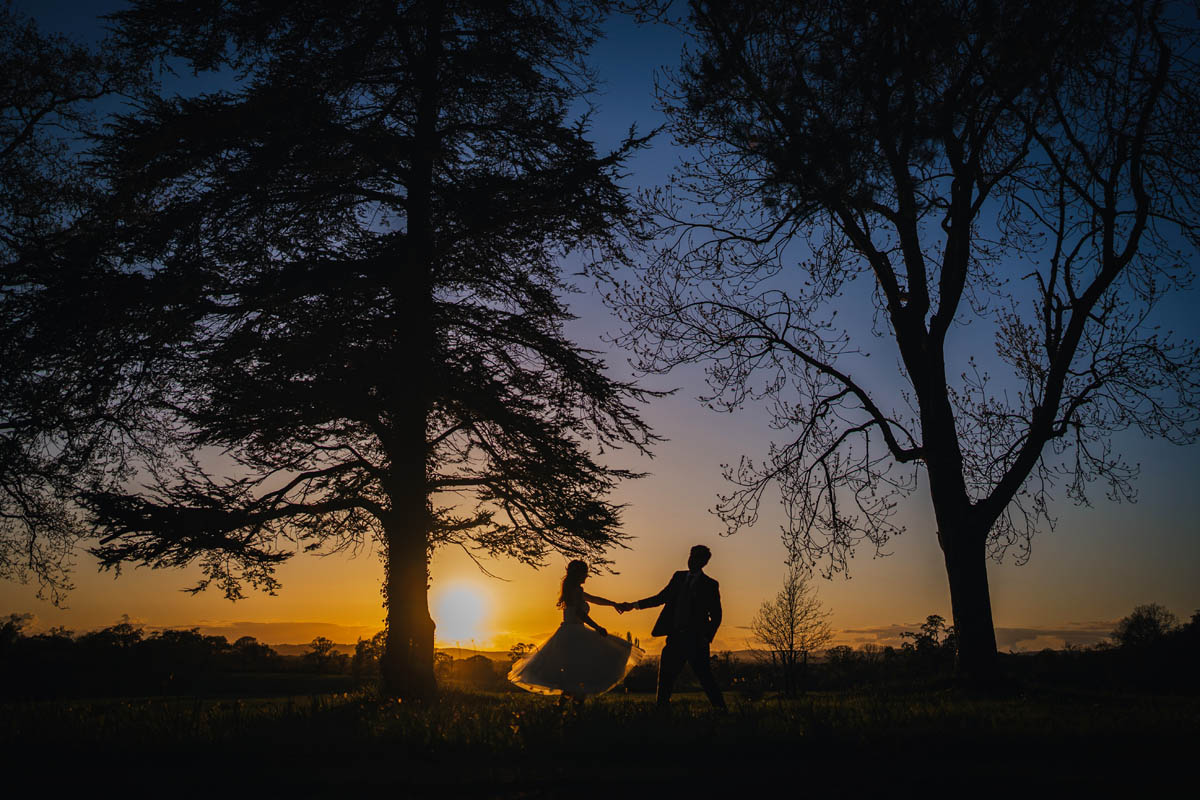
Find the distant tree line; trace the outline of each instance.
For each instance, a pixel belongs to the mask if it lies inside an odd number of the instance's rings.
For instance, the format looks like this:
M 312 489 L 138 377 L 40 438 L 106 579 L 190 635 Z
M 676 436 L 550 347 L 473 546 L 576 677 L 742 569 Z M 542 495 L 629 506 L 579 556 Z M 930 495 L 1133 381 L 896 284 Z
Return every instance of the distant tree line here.
M 271 648 L 260 644 L 252 637 L 244 637 L 232 644 L 223 636 L 205 636 L 197 630 L 166 630 L 147 634 L 142 628 L 127 621 L 103 629 L 79 635 L 60 627 L 30 636 L 24 633 L 29 617 L 13 614 L 0 626 L 0 691 L 9 696 L 83 696 L 169 693 L 195 690 L 203 675 L 216 671 L 280 670 L 281 658 Z
M 1002 653 L 1000 659 L 1002 673 L 1014 682 L 1108 689 L 1122 688 L 1149 691 L 1195 692 L 1200 655 L 1200 610 L 1182 625 L 1170 611 L 1158 604 L 1138 605 L 1130 615 L 1118 621 L 1108 640 L 1086 647 L 1068 644 L 1063 650 L 1045 649 L 1036 653 Z M 903 632 L 901 647 L 865 644 L 856 649 L 842 645 L 823 650 L 822 658 L 814 659 L 803 673 L 802 691 L 831 690 L 873 686 L 887 689 L 950 681 L 954 673 L 958 642 L 955 630 L 939 615 L 930 615 L 917 631 Z M 769 692 L 788 693 L 792 678 L 778 669 L 776 664 L 765 660 L 755 663 L 731 661 L 728 653 L 714 655 L 714 671 L 725 671 L 725 685 L 752 697 Z
M 13 614 L 0 621 L 0 697 L 121 696 L 230 693 L 267 695 L 300 694 L 378 687 L 385 632 L 357 642 L 353 655 L 339 652 L 332 640 L 317 636 L 302 655 L 283 655 L 248 635 L 231 642 L 224 636 L 203 635 L 197 629 L 148 632 L 128 621 L 78 636 L 60 627 L 26 636 L 30 616 Z M 1018 683 L 1149 691 L 1194 692 L 1200 657 L 1200 610 L 1182 625 L 1163 605 L 1140 605 L 1116 624 L 1109 641 L 1086 647 L 1068 645 L 1062 650 L 1046 649 L 1038 653 L 1002 654 L 1003 673 Z M 842 645 L 815 652 L 799 674 L 781 669 L 779 659 L 740 659 L 725 651 L 712 654 L 712 667 L 721 685 L 751 701 L 770 695 L 873 687 L 886 691 L 949 682 L 955 672 L 956 631 L 939 615 L 930 615 L 918 630 L 903 632 L 900 647 L 865 644 L 856 649 Z M 486 691 L 519 691 L 505 680 L 511 663 L 536 649 L 530 643 L 511 648 L 507 662 L 477 654 L 460 660 L 441 650 L 435 654 L 435 675 L 442 685 Z M 657 681 L 658 659 L 651 655 L 633 668 L 615 692 L 653 693 Z M 682 692 L 700 688 L 688 667 L 676 684 Z
M 210 694 L 252 694 L 264 696 L 378 688 L 381 680 L 380 661 L 387 640 L 384 630 L 356 643 L 353 655 L 339 651 L 336 643 L 325 637 L 315 637 L 301 655 L 286 655 L 248 635 L 231 642 L 224 636 L 203 634 L 197 629 L 148 631 L 129 620 L 80 635 L 59 627 L 35 634 L 27 633 L 31 615 L 13 614 L 0 618 L 0 697 L 75 697 Z M 508 666 L 479 655 L 455 660 L 448 653 L 437 652 L 434 660 L 439 679 L 461 688 L 504 690 L 512 687 L 506 680 Z M 534 644 L 523 645 L 522 653 L 532 652 Z
M 1175 615 L 1158 603 L 1137 606 L 1132 613 L 1119 621 L 1110 635 L 1111 641 L 1084 648 L 1068 646 L 1064 651 L 1044 650 L 1030 657 L 1028 669 L 1033 677 L 1043 682 L 1074 685 L 1116 686 L 1144 690 L 1196 691 L 1196 677 L 1200 663 L 1200 610 L 1195 611 L 1187 623 L 1179 624 Z
M 115 696 L 260 691 L 268 693 L 301 693 L 312 691 L 351 687 L 353 658 L 336 650 L 333 641 L 317 636 L 302 655 L 283 655 L 250 635 L 231 642 L 224 636 L 202 634 L 198 629 L 149 631 L 129 621 L 79 635 L 60 627 L 36 634 L 26 635 L 30 615 L 11 614 L 0 623 L 0 696 L 19 697 L 67 696 Z M 324 680 L 312 681 L 304 676 L 321 676 Z
M 1190 693 L 1196 691 L 1195 677 L 1200 661 L 1200 610 L 1182 625 L 1170 611 L 1158 604 L 1141 605 L 1117 623 L 1108 640 L 1086 647 L 1068 644 L 1063 650 L 1000 654 L 1001 670 L 1008 680 L 1020 685 L 1041 685 Z M 721 684 L 746 699 L 870 687 L 885 691 L 949 683 L 953 679 L 958 641 L 954 628 L 940 615 L 930 615 L 918 630 L 902 632 L 900 647 L 868 643 L 855 648 L 845 645 L 811 651 L 802 671 L 787 670 L 777 655 L 752 659 L 735 659 L 730 652 L 713 653 L 711 665 Z M 622 687 L 630 692 L 653 692 L 656 680 L 657 660 L 652 658 L 632 669 Z M 689 667 L 680 680 L 680 691 L 699 690 Z

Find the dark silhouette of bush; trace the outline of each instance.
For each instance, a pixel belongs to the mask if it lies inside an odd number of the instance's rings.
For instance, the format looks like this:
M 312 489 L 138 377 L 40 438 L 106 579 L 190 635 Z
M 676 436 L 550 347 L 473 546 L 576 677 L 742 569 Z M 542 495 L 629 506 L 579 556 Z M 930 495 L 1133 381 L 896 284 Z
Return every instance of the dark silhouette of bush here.
M 1177 617 L 1162 605 L 1155 603 L 1136 606 L 1132 613 L 1119 621 L 1110 635 L 1118 645 L 1124 648 L 1145 648 L 1159 643 L 1177 629 Z
M 28 625 L 32 619 L 32 614 L 20 614 L 12 613 L 0 625 L 0 658 L 4 657 L 9 651 L 22 637 L 22 632 Z
M 500 674 L 495 664 L 485 656 L 475 655 L 466 659 L 456 660 L 450 665 L 449 674 L 450 680 L 462 686 L 478 689 L 494 691 L 506 690 L 513 687 L 506 679 L 507 669 L 504 669 L 504 675 Z
M 654 692 L 657 684 L 658 658 L 654 657 L 645 659 L 630 669 L 621 685 L 626 691 L 639 693 Z
M 239 671 L 269 671 L 279 668 L 280 656 L 269 646 L 258 642 L 256 638 L 251 636 L 243 636 L 236 640 L 231 647 L 227 657 L 227 662 L 231 669 Z
M 336 650 L 336 644 L 331 640 L 325 637 L 318 636 L 312 640 L 309 651 L 305 653 L 303 657 L 317 673 L 334 674 L 344 673 L 349 670 L 351 662 L 350 657 Z
M 350 663 L 350 671 L 356 684 L 360 686 L 377 683 L 381 677 L 380 668 L 380 662 L 386 642 L 386 631 L 380 631 L 369 639 L 359 638 L 356 643 L 355 651 Z

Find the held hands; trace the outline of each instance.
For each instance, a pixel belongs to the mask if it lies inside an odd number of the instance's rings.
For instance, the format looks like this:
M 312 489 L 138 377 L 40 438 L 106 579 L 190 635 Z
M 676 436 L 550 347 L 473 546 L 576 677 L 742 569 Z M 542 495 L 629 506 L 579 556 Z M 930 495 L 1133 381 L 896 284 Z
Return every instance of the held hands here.
M 636 609 L 636 604 L 631 602 L 624 602 L 615 604 L 615 608 L 620 615 L 628 611 Z

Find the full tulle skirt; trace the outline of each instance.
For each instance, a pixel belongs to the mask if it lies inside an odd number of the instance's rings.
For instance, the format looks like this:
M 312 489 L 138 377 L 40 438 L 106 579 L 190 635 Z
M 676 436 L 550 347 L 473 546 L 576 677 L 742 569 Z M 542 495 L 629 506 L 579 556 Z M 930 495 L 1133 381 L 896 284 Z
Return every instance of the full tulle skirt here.
M 600 694 L 616 686 L 643 655 L 643 651 L 624 639 L 611 635 L 601 635 L 581 623 L 565 623 L 532 654 L 514 664 L 507 679 L 527 691 L 547 695 L 570 694 L 576 696 Z

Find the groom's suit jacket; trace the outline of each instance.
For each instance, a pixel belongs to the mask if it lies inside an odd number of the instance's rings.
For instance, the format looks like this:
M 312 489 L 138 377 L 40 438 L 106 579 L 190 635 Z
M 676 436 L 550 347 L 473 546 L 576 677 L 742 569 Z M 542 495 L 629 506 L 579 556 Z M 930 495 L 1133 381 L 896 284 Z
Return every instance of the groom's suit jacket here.
M 689 570 L 682 570 L 675 573 L 666 587 L 656 595 L 638 601 L 637 605 L 640 609 L 664 605 L 652 631 L 652 636 L 665 636 L 673 633 L 698 632 L 706 642 L 711 642 L 720 624 L 722 616 L 718 582 L 701 572 L 689 583 Z

